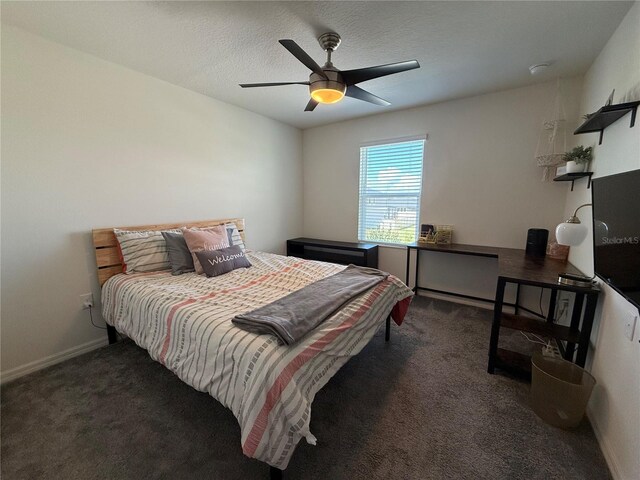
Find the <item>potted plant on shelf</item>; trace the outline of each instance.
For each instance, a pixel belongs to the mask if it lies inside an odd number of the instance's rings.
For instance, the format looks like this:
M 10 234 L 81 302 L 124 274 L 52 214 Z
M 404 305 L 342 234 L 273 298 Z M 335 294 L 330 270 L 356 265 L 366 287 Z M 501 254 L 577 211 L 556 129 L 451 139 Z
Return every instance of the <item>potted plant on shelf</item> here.
M 565 153 L 563 159 L 566 161 L 567 173 L 579 173 L 584 171 L 589 163 L 593 158 L 593 151 L 592 147 L 584 147 L 580 145 Z

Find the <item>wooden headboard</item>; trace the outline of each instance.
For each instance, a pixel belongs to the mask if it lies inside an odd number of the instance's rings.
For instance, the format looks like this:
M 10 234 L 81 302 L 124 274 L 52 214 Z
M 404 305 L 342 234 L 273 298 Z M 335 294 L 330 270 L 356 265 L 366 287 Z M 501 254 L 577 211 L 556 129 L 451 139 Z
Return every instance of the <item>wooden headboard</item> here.
M 190 222 L 182 222 L 167 224 L 144 225 L 140 226 L 114 227 L 97 229 L 93 229 L 92 234 L 98 272 L 98 279 L 101 286 L 111 277 L 123 271 L 122 263 L 119 257 L 118 248 L 118 243 L 112 229 L 116 228 L 124 230 L 165 230 L 179 228 L 184 226 L 201 228 L 214 226 L 229 223 L 235 223 L 243 240 L 245 240 L 244 223 L 244 219 L 234 218 L 230 219 L 224 219 Z

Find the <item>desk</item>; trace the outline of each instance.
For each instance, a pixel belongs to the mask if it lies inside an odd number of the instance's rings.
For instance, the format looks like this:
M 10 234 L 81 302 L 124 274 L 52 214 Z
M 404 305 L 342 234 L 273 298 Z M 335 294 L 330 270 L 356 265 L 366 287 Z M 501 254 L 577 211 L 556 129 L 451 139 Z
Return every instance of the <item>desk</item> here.
M 530 374 L 530 358 L 524 355 L 498 348 L 499 333 L 501 327 L 525 331 L 555 339 L 564 358 L 573 361 L 581 367 L 585 365 L 589 342 L 599 291 L 597 287 L 581 288 L 557 283 L 558 273 L 565 272 L 581 275 L 580 271 L 569 263 L 545 257 L 535 257 L 526 255 L 524 250 L 507 248 L 456 244 L 444 245 L 416 243 L 407 245 L 406 282 L 408 286 L 411 255 L 412 250 L 416 250 L 415 259 L 416 266 L 414 291 L 423 290 L 455 295 L 476 300 L 494 302 L 494 315 L 490 340 L 488 372 L 493 374 L 496 367 L 521 373 Z M 492 300 L 422 287 L 418 283 L 420 251 L 425 251 L 496 258 L 498 262 L 498 277 L 495 298 Z M 521 285 L 534 286 L 551 290 L 549 309 L 545 321 L 518 315 L 519 290 Z M 554 324 L 555 303 L 558 291 L 566 291 L 575 293 L 574 307 L 571 315 L 570 327 Z M 517 284 L 516 299 L 514 304 L 505 303 L 504 298 L 506 283 Z M 503 306 L 514 306 L 515 314 L 502 313 Z
M 452 254 L 465 255 L 494 258 L 499 259 L 500 257 L 505 258 L 510 251 L 518 252 L 518 250 L 495 247 L 460 244 L 450 244 L 446 245 L 430 244 L 415 242 L 407 245 L 406 260 L 406 274 L 405 285 L 410 286 L 410 271 L 411 251 L 415 249 L 415 279 L 413 291 L 417 293 L 419 289 L 436 293 L 451 295 L 474 300 L 494 303 L 494 298 L 490 299 L 424 287 L 419 286 L 419 276 L 420 252 L 425 251 L 438 252 Z
M 378 268 L 378 245 L 369 243 L 359 242 L 344 242 L 301 237 L 287 240 L 286 246 L 287 250 L 287 256 L 294 256 L 300 258 L 329 262 L 347 265 L 352 264 L 368 267 Z

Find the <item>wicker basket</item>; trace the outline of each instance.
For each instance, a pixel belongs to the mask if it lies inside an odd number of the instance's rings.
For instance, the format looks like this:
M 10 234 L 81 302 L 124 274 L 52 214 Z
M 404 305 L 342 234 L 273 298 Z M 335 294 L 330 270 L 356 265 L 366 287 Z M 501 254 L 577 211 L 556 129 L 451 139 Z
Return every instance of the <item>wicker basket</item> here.
M 419 243 L 434 244 L 450 244 L 452 240 L 452 232 L 453 230 L 451 225 L 436 225 L 434 233 L 428 234 L 423 234 L 419 237 L 418 241 Z
M 439 244 L 447 244 L 445 245 L 451 244 L 452 240 L 452 233 L 453 229 L 452 225 L 436 225 L 436 233 L 435 231 L 436 239 L 436 243 Z
M 434 244 L 438 243 L 437 242 L 437 233 L 434 233 L 430 234 L 425 234 L 420 236 L 418 240 L 419 243 Z

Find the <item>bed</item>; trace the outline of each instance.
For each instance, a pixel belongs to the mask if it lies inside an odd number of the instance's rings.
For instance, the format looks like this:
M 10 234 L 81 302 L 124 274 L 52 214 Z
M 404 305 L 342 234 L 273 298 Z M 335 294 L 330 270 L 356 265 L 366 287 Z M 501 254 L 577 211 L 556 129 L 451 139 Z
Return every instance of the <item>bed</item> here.
M 241 427 L 241 445 L 244 453 L 282 471 L 286 468 L 296 446 L 302 438 L 314 445 L 316 440 L 309 429 L 311 406 L 316 392 L 353 356 L 360 352 L 390 316 L 400 325 L 413 293 L 399 279 L 391 276 L 359 296 L 335 313 L 296 344 L 289 346 L 279 344 L 274 336 L 249 333 L 233 325 L 230 321 L 235 315 L 253 310 L 342 270 L 344 266 L 248 250 L 247 255 L 253 267 L 233 271 L 218 277 L 209 278 L 193 273 L 173 276 L 167 271 L 133 274 L 123 274 L 112 229 L 94 230 L 98 276 L 102 286 L 102 313 L 107 324 L 129 337 L 182 380 L 197 390 L 208 393 L 233 412 Z M 129 230 L 168 229 L 184 225 L 202 227 L 234 222 L 244 237 L 244 222 L 239 218 L 202 222 L 124 227 Z

